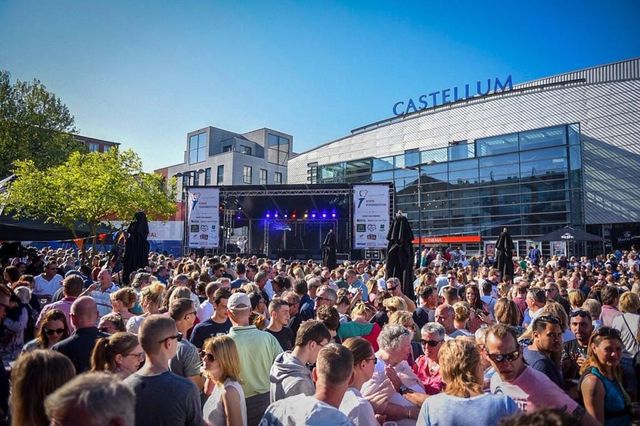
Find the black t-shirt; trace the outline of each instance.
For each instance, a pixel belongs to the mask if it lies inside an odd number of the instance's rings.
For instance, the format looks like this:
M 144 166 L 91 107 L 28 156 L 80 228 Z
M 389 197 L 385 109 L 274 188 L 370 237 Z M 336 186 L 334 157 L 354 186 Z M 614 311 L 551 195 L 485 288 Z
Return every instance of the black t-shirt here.
M 224 335 L 228 333 L 232 325 L 230 320 L 228 319 L 223 323 L 217 323 L 210 318 L 205 321 L 195 326 L 191 335 L 190 342 L 199 349 L 201 349 L 206 339 L 219 335 Z
M 277 339 L 284 351 L 292 350 L 293 348 L 295 337 L 292 330 L 288 327 L 283 327 L 279 332 L 275 332 L 267 328 L 268 329 L 264 329 L 271 334 Z

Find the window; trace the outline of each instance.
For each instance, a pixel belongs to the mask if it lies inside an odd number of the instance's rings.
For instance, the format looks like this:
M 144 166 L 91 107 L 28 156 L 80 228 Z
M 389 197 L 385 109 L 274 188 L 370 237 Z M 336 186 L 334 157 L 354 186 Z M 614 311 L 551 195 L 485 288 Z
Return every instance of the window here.
M 231 152 L 232 150 L 232 145 L 227 145 L 223 146 L 223 152 Z
M 189 137 L 188 152 L 189 150 L 189 163 L 191 164 L 203 161 L 205 160 L 205 154 L 207 133 L 203 132 Z
M 243 166 L 243 183 L 247 184 L 251 184 L 252 182 L 252 167 L 250 166 L 245 166 L 247 165 Z
M 524 150 L 538 148 L 543 148 L 560 145 L 566 145 L 565 136 L 565 126 L 558 127 L 529 131 L 520 133 L 519 136 L 520 150 Z
M 263 185 L 267 185 L 268 181 L 268 173 L 266 169 L 260 169 L 260 184 Z
M 280 172 L 274 172 L 274 184 L 282 184 L 282 173 Z
M 307 174 L 308 174 L 307 181 L 312 184 L 317 184 L 318 182 L 318 165 L 317 161 L 312 163 L 308 163 L 307 165 L 308 169 Z
M 476 153 L 478 157 L 492 155 L 498 155 L 518 151 L 518 134 L 513 134 L 509 135 L 505 135 L 481 139 L 476 139 Z
M 221 165 L 217 166 L 217 177 L 216 184 L 218 185 L 222 185 L 224 181 L 224 165 Z
M 267 160 L 272 163 L 282 165 L 286 165 L 289 157 L 290 149 L 290 141 L 288 138 L 272 134 L 268 134 L 268 149 Z
M 89 142 L 88 145 L 89 152 L 99 152 L 100 145 L 97 143 Z
M 240 153 L 244 154 L 251 155 L 252 153 L 251 147 L 243 145 L 240 145 L 240 150 L 239 148 Z
M 211 185 L 211 168 L 206 168 L 205 170 L 205 174 L 204 185 Z
M 417 166 L 420 162 L 420 153 L 418 149 L 413 149 L 409 150 L 405 150 L 405 155 L 404 153 L 405 161 L 405 166 L 408 167 L 412 167 Z
M 474 143 L 469 144 L 464 141 L 458 141 L 456 142 L 452 142 L 448 148 L 448 157 L 449 161 L 466 159 L 474 157 Z

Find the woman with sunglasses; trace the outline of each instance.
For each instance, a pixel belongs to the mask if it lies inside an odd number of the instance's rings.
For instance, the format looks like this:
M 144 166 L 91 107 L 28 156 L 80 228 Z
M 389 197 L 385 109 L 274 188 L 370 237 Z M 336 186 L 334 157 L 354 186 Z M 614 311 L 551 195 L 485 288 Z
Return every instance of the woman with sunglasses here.
M 201 354 L 203 363 L 205 376 L 215 384 L 213 391 L 205 403 L 203 409 L 203 417 L 209 426 L 247 426 L 247 416 L 244 393 L 242 387 L 239 383 L 240 365 L 239 357 L 235 343 L 231 337 L 224 335 L 214 337 L 205 341 Z
M 585 409 L 600 422 L 605 425 L 627 425 L 631 424 L 630 398 L 623 386 L 621 363 L 623 344 L 619 330 L 609 327 L 603 326 L 592 333 L 589 345 L 588 358 L 581 368 L 582 377 L 579 386 Z
M 116 374 L 122 379 L 124 379 L 138 370 L 146 358 L 136 335 L 124 332 L 118 332 L 109 336 L 98 339 L 95 344 L 91 357 L 91 371 L 106 371 Z
M 427 395 L 433 395 L 441 392 L 444 387 L 438 362 L 438 355 L 444 341 L 445 333 L 445 329 L 441 324 L 434 322 L 429 322 L 422 327 L 421 331 L 421 345 L 425 355 L 418 357 L 413 368 L 414 371 L 424 386 Z
M 42 321 L 41 325 L 36 334 L 36 338 L 23 346 L 22 353 L 30 352 L 36 349 L 49 349 L 55 344 L 69 336 L 69 331 L 65 315 L 61 310 L 56 309 L 52 309 L 47 311 Z
M 354 360 L 352 377 L 348 389 L 345 393 L 339 408 L 353 423 L 356 426 L 376 425 L 378 422 L 375 416 L 374 410 L 370 402 L 361 395 L 360 391 L 363 384 L 372 378 L 376 362 L 376 358 L 372 346 L 368 341 L 361 337 L 352 337 L 342 343 L 352 353 Z

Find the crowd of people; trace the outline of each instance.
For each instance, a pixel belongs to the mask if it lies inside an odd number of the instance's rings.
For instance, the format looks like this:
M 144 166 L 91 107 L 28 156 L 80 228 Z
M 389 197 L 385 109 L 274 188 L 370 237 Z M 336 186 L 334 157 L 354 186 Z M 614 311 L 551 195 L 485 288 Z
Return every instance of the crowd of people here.
M 332 270 L 316 262 L 246 257 L 149 254 L 148 265 L 124 280 L 119 265 L 109 254 L 45 248 L 25 256 L 3 259 L 0 288 L 1 350 L 5 368 L 0 370 L 0 420 L 9 425 L 213 425 L 217 426 L 276 425 L 627 425 L 640 420 L 638 411 L 640 352 L 640 260 L 635 249 L 594 258 L 558 257 L 545 260 L 534 247 L 525 258 L 514 258 L 514 276 L 504 276 L 486 260 L 467 259 L 462 249 L 447 257 L 429 249 L 419 253 L 413 283 L 388 276 L 384 264 L 371 261 L 344 262 Z

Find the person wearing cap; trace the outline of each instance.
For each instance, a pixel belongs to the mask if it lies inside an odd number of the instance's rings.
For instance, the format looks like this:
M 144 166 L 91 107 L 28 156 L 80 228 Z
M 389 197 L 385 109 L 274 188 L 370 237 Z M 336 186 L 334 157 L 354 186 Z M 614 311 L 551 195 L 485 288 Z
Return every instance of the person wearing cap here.
M 251 311 L 251 301 L 245 293 L 238 292 L 231 295 L 228 300 L 228 315 L 232 325 L 229 334 L 236 344 L 240 360 L 241 371 L 240 378 L 244 392 L 247 410 L 247 422 L 249 426 L 258 424 L 270 402 L 270 389 L 269 372 L 277 356 L 283 351 L 279 342 L 272 334 L 257 329 L 255 325 L 250 325 L 249 318 Z

